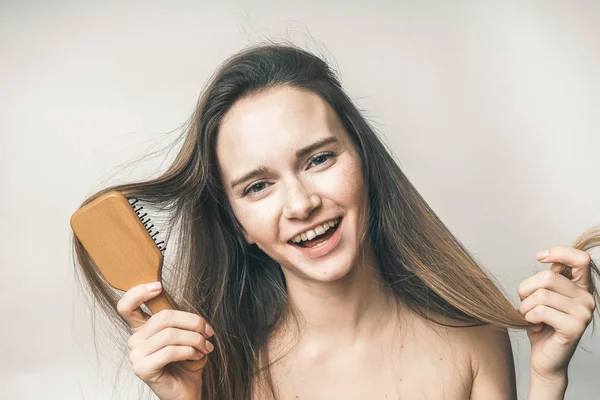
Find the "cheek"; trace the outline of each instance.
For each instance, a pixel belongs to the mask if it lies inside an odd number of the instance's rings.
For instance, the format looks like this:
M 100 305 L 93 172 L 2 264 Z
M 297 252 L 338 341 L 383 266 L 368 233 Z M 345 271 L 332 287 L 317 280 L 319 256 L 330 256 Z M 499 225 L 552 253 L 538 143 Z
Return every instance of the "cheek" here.
M 354 215 L 357 232 L 359 236 L 365 235 L 368 229 L 369 211 L 369 203 L 367 189 L 365 185 L 360 164 L 352 163 L 340 173 L 336 187 L 336 198 L 339 203 L 350 211 Z
M 274 218 L 273 207 L 266 204 L 259 204 L 255 203 L 254 205 L 236 209 L 236 214 L 241 225 L 249 236 L 256 241 L 261 241 L 272 240 L 271 237 L 276 236 L 277 228 L 277 219 Z
M 357 205 L 363 202 L 365 191 L 364 184 L 360 167 L 354 163 L 348 163 L 348 165 L 343 168 L 338 169 L 335 174 L 331 175 L 328 183 L 329 191 L 332 195 L 332 198 L 342 205 L 350 206 Z

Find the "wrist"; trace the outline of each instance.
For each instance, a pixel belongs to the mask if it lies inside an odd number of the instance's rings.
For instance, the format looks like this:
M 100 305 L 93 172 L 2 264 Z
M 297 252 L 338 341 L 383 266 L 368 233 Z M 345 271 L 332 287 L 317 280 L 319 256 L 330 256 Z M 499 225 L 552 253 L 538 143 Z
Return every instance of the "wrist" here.
M 530 370 L 530 383 L 528 400 L 563 400 L 568 384 L 568 376 L 567 371 L 561 372 L 549 377 L 542 376 L 533 370 Z

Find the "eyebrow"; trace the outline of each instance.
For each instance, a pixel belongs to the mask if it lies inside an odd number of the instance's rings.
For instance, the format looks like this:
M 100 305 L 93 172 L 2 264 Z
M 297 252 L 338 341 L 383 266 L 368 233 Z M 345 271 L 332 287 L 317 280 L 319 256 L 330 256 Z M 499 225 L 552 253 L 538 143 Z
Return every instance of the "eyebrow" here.
M 329 144 L 338 142 L 337 138 L 333 136 L 328 137 L 318 141 L 303 148 L 297 150 L 295 154 L 297 159 L 301 158 L 314 151 L 324 146 Z M 230 182 L 230 185 L 232 189 L 238 185 L 246 181 L 267 173 L 269 171 L 268 167 L 262 165 L 257 167 L 257 168 Z

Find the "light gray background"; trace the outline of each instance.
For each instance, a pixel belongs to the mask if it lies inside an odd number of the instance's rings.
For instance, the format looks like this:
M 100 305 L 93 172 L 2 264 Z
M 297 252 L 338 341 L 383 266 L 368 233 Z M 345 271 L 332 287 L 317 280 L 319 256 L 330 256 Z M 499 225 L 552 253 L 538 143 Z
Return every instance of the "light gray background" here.
M 0 263 L 3 277 L 0 281 L 0 399 L 134 399 L 137 381 L 127 362 L 119 366 L 113 344 L 99 331 L 100 358 L 94 355 L 90 315 L 83 296 L 74 289 L 68 219 L 86 195 L 110 183 L 147 176 L 158 171 L 160 157 L 124 171 L 118 167 L 145 153 L 150 145 L 169 143 L 159 136 L 179 126 L 189 116 L 204 82 L 221 61 L 246 45 L 266 37 L 286 37 L 311 50 L 326 51 L 339 67 L 345 88 L 385 136 L 408 176 L 461 241 L 491 270 L 517 305 L 516 289 L 520 281 L 546 268 L 535 260 L 536 252 L 554 244 L 569 244 L 589 226 L 600 223 L 599 151 L 600 145 L 600 1 L 483 2 L 317 1 L 285 3 L 276 1 L 230 2 L 109 2 L 0 2 L 0 133 L 1 218 L 6 225 L 0 234 Z M 570 366 L 569 399 L 595 399 L 600 391 L 600 344 L 588 329 Z M 529 342 L 523 333 L 512 334 L 522 399 L 528 387 Z M 117 370 L 121 378 L 119 388 L 112 390 Z

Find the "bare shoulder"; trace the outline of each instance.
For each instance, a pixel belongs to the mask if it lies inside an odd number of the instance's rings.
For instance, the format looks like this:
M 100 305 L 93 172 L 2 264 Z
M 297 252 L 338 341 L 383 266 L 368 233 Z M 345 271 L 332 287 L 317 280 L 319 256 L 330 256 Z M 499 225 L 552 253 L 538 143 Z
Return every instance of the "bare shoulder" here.
M 454 360 L 464 366 L 462 376 L 470 381 L 470 400 L 512 400 L 517 398 L 514 363 L 511 343 L 507 330 L 490 325 L 472 326 L 450 319 L 443 317 L 440 321 L 443 325 L 439 325 L 431 322 L 426 323 L 430 330 L 425 335 L 438 342 L 441 346 L 451 349 Z M 444 325 L 456 325 L 455 327 Z
M 460 328 L 463 332 L 463 343 L 469 354 L 473 376 L 473 382 L 471 394 L 471 400 L 485 399 L 490 400 L 511 400 L 517 398 L 516 389 L 515 369 L 511 343 L 507 330 L 490 325 L 476 327 Z

